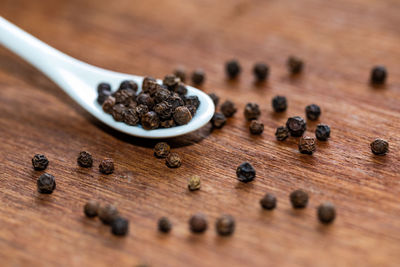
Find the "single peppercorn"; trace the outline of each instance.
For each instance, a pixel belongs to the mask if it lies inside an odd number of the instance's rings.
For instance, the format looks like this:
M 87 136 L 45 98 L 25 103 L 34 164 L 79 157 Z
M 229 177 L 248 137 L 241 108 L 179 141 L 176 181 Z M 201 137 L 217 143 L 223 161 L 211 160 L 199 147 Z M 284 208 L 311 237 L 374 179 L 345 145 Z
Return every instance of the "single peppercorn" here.
M 182 66 L 177 67 L 174 71 L 174 75 L 179 78 L 181 82 L 185 82 L 186 78 L 186 72 L 184 67 Z
M 158 221 L 158 230 L 163 233 L 168 233 L 170 232 L 172 228 L 172 224 L 168 218 L 166 217 L 161 217 Z
M 181 160 L 180 156 L 176 153 L 169 153 L 167 157 L 166 158 L 166 165 L 171 168 L 177 168 L 181 166 Z
M 208 226 L 208 223 L 206 218 L 204 214 L 200 213 L 196 213 L 198 214 L 195 214 L 190 218 L 189 223 L 190 230 L 194 233 L 202 233 L 207 230 Z
M 102 107 L 103 111 L 109 114 L 112 114 L 113 108 L 114 104 L 115 106 L 116 101 L 114 97 L 110 96 L 103 102 Z
M 110 158 L 106 158 L 102 160 L 99 165 L 99 171 L 104 174 L 109 174 L 113 173 L 114 169 L 114 163 L 112 159 Z
M 102 94 L 104 91 L 108 91 L 111 92 L 111 85 L 109 83 L 101 82 L 103 83 L 99 83 L 97 87 L 97 90 L 98 94 Z
M 299 190 L 301 189 L 293 191 L 290 195 L 290 200 L 293 207 L 293 208 L 297 209 L 301 209 L 306 207 L 308 203 L 308 194 L 302 190 Z
M 190 111 L 192 118 L 194 116 L 197 110 L 195 106 L 191 105 L 186 105 L 185 107 Z
M 117 104 L 122 104 L 126 106 L 134 99 L 135 95 L 135 91 L 131 89 L 119 89 L 114 95 L 115 99 Z
M 185 103 L 185 105 L 192 105 L 196 107 L 197 109 L 200 105 L 200 101 L 198 97 L 199 96 L 192 95 L 194 96 L 189 96 L 185 97 L 184 101 Z
M 78 156 L 77 161 L 77 162 L 80 167 L 88 168 L 92 167 L 93 161 L 92 155 L 89 152 L 85 151 L 81 151 Z
M 42 194 L 51 194 L 54 190 L 56 188 L 56 184 L 55 177 L 52 175 L 47 173 L 43 173 L 45 174 L 40 175 L 37 181 L 37 184 L 38 192 Z
M 316 138 L 321 141 L 326 141 L 330 136 L 330 127 L 328 125 L 322 124 L 318 124 L 315 131 Z
M 49 163 L 49 162 L 46 156 L 42 154 L 35 154 L 33 158 L 32 159 L 32 164 L 34 169 L 37 170 L 45 170 L 47 167 Z
M 300 59 L 296 57 L 292 56 L 290 56 L 287 61 L 287 66 L 290 73 L 290 74 L 295 75 L 301 73 L 303 69 L 304 65 L 303 61 Z
M 203 70 L 201 69 L 196 69 L 192 74 L 192 80 L 193 84 L 198 85 L 202 85 L 204 82 L 205 78 L 205 74 Z
M 148 111 L 149 113 L 149 108 L 145 105 L 142 104 L 138 105 L 135 109 L 135 110 L 139 118 L 142 118 Z
M 219 96 L 218 97 L 215 93 L 212 93 L 208 94 L 211 99 L 212 99 L 215 106 L 216 109 L 218 105 L 220 99 Z
M 111 91 L 107 91 L 106 90 L 102 91 L 102 92 L 98 94 L 97 98 L 97 102 L 101 105 L 103 104 L 106 99 L 112 95 Z
M 138 124 L 139 122 L 139 117 L 134 108 L 126 108 L 123 112 L 123 122 L 131 126 L 134 126 Z
M 318 119 L 321 113 L 321 110 L 319 106 L 314 104 L 310 104 L 312 105 L 308 105 L 305 110 L 307 118 L 314 121 Z
M 238 166 L 236 171 L 237 177 L 238 180 L 245 183 L 253 181 L 256 175 L 256 171 L 255 170 L 250 163 L 246 162 L 244 162 Z
M 372 84 L 379 85 L 384 84 L 387 77 L 387 71 L 385 67 L 383 66 L 375 66 L 371 71 L 371 76 L 370 80 Z
M 227 62 L 226 62 L 225 66 L 225 70 L 227 75 L 230 79 L 234 79 L 235 78 L 240 74 L 241 70 L 241 66 L 240 66 L 238 61 L 236 60 L 231 60 Z
M 257 81 L 260 82 L 261 82 L 267 79 L 269 75 L 269 66 L 264 63 L 258 62 L 260 63 L 256 63 L 253 68 L 253 72 Z
M 324 202 L 326 203 L 322 203 L 317 209 L 317 216 L 321 223 L 328 224 L 334 221 L 334 220 L 336 216 L 336 212 L 335 208 L 333 204 L 329 202 Z
M 99 205 L 98 201 L 93 200 L 89 200 L 84 206 L 84 214 L 88 217 L 90 218 L 95 217 L 98 215 Z
M 159 116 L 160 120 L 166 120 L 170 118 L 171 118 L 173 112 L 172 108 L 166 101 L 162 101 L 154 106 L 154 110 L 157 114 Z
M 199 176 L 195 175 L 193 176 L 191 176 L 188 181 L 188 189 L 191 191 L 199 190 L 201 186 L 201 180 Z
M 137 92 L 138 88 L 138 87 L 137 83 L 132 80 L 125 80 L 123 81 L 122 81 L 119 87 L 119 90 L 123 90 L 128 89 L 133 90 L 133 92 Z
M 250 133 L 255 135 L 259 135 L 263 133 L 264 128 L 264 124 L 260 121 L 256 120 L 252 120 L 249 126 Z
M 254 103 L 247 103 L 244 110 L 244 116 L 248 121 L 255 120 L 256 120 L 260 117 L 261 113 L 260 109 L 258 104 Z
M 171 92 L 167 89 L 161 89 L 159 90 L 155 93 L 154 98 L 155 103 L 160 103 L 167 100 L 168 98 L 171 94 Z
M 278 96 L 280 95 L 276 96 L 272 99 L 272 106 L 275 112 L 284 112 L 287 108 L 287 100 L 285 96 Z
M 180 82 L 177 87 L 176 86 L 175 92 L 182 97 L 187 94 L 188 91 L 185 85 L 181 82 Z
M 217 219 L 216 222 L 215 227 L 218 234 L 222 236 L 227 236 L 232 235 L 235 229 L 235 222 L 234 218 L 230 215 L 223 215 Z
M 370 147 L 373 154 L 378 155 L 384 155 L 388 153 L 389 149 L 389 143 L 385 140 L 378 138 L 371 142 Z
M 211 120 L 211 122 L 214 128 L 220 129 L 221 128 L 225 125 L 226 121 L 226 118 L 224 114 L 219 112 L 215 112 Z
M 170 152 L 170 146 L 165 142 L 160 142 L 156 144 L 154 148 L 154 155 L 158 158 L 166 158 Z
M 304 119 L 298 116 L 294 116 L 289 118 L 286 123 L 286 127 L 287 127 L 292 137 L 298 137 L 302 136 L 306 129 L 306 123 Z
M 144 78 L 142 82 L 142 91 L 144 92 L 148 92 L 150 87 L 153 86 L 155 85 L 153 84 L 157 84 L 157 80 L 155 78 L 148 76 Z
M 181 80 L 179 78 L 172 74 L 170 74 L 165 76 L 163 81 L 163 85 L 167 86 L 167 88 L 171 91 L 175 91 Z
M 139 105 L 141 104 L 146 105 L 149 109 L 153 108 L 154 104 L 155 104 L 153 99 L 149 94 L 145 93 L 142 93 L 137 96 L 137 101 Z
M 277 140 L 279 141 L 283 141 L 287 139 L 289 135 L 289 131 L 287 127 L 283 126 L 281 126 L 277 128 L 275 134 Z
M 107 205 L 101 206 L 98 210 L 98 214 L 99 218 L 103 223 L 104 224 L 108 225 L 112 223 L 114 220 L 118 218 L 119 213 L 117 209 L 114 205 L 109 204 L 105 204 Z
M 160 121 L 158 116 L 156 112 L 152 111 L 150 111 L 148 112 L 142 116 L 141 121 L 143 129 L 148 130 L 155 129 L 159 127 Z
M 123 121 L 123 112 L 125 111 L 126 107 L 122 104 L 117 104 L 112 107 L 112 113 L 111 113 L 114 119 L 115 120 L 119 122 Z
M 112 234 L 119 236 L 126 236 L 129 230 L 129 221 L 126 219 L 121 217 L 117 217 L 111 224 L 111 230 Z
M 262 208 L 267 210 L 271 210 L 275 209 L 277 201 L 277 200 L 275 196 L 269 193 L 266 193 L 263 198 L 260 200 L 260 204 Z
M 172 107 L 172 110 L 175 110 L 177 107 L 185 105 L 185 103 L 183 99 L 177 94 L 176 93 L 172 93 L 171 96 L 169 96 L 167 100 L 166 100 L 168 104 Z M 191 96 L 187 98 L 193 99 L 195 98 L 191 98 Z M 192 104 L 188 102 L 187 104 Z
M 237 111 L 236 105 L 231 101 L 230 100 L 226 100 L 221 106 L 220 109 L 223 114 L 228 118 L 228 117 L 232 117 Z
M 188 108 L 184 106 L 180 106 L 175 109 L 173 116 L 175 122 L 179 125 L 184 125 L 188 123 L 192 118 L 191 112 L 190 112 Z
M 316 145 L 315 138 L 306 136 L 305 137 L 301 137 L 299 143 L 298 148 L 299 146 L 299 151 L 303 154 L 305 154 L 312 155 L 314 151 L 315 153 L 316 147 Z

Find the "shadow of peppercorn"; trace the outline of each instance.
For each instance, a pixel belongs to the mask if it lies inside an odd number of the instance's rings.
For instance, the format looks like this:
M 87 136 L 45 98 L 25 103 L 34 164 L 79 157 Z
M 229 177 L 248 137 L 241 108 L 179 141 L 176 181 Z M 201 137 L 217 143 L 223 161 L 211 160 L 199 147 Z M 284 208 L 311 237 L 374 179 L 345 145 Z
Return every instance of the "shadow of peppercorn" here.
M 287 117 L 286 112 L 287 111 L 281 112 L 277 112 L 271 111 L 270 114 L 273 119 L 276 120 L 283 118 L 283 117 Z
M 259 89 L 260 88 L 269 88 L 269 84 L 267 80 L 261 81 L 254 80 L 252 83 L 252 84 L 254 87 Z
M 334 224 L 323 224 L 317 221 L 316 224 L 316 228 L 317 232 L 321 233 L 322 234 L 327 234 L 331 232 L 332 226 Z
M 230 90 L 235 90 L 240 88 L 240 79 L 241 78 L 237 77 L 233 79 L 226 78 L 226 82 L 228 85 Z
M 385 84 L 375 84 L 370 82 L 369 85 L 370 88 L 374 90 L 383 90 L 387 88 L 387 85 Z

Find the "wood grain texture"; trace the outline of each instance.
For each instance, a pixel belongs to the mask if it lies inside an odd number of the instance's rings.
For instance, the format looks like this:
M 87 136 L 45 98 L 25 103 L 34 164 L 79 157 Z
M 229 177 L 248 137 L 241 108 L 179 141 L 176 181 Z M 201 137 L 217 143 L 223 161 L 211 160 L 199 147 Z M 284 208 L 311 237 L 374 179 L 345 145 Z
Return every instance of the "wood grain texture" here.
M 0 48 L 0 259 L 2 266 L 134 266 L 140 263 L 160 266 L 400 266 L 400 260 L 400 48 L 400 2 L 395 0 L 278 1 L 234 0 L 161 1 L 97 0 L 0 0 L 1 15 L 59 50 L 94 65 L 123 72 L 162 77 L 180 64 L 191 70 L 200 66 L 208 73 L 204 91 L 217 93 L 223 100 L 230 98 L 238 105 L 239 111 L 222 130 L 211 131 L 209 125 L 182 138 L 167 140 L 184 161 L 180 169 L 168 169 L 162 160 L 154 158 L 152 148 L 156 142 L 127 136 L 105 127 L 89 115 L 43 75 L 4 48 Z M 319 143 L 314 156 L 301 155 L 297 149 L 297 139 L 275 142 L 274 131 L 291 115 L 304 115 L 304 107 L 313 102 L 322 107 L 321 122 L 331 125 L 332 137 L 327 143 Z M 83 203 L 92 198 L 115 204 L 131 223 L 130 235 L 125 238 L 116 238 L 99 221 L 85 218 L 82 211 Z M 30 161 L 34 153 L 45 153 L 50 160 L 48 172 L 56 176 L 57 188 L 52 195 L 39 195 L 36 190 L 36 180 L 40 172 L 33 171 Z M 261 104 L 265 130 L 262 136 L 250 136 L 243 115 L 243 108 L 248 101 Z M 232 214 L 237 219 L 237 230 L 231 238 L 217 237 L 214 228 L 215 219 L 222 213 Z M 317 222 L 315 208 L 324 200 L 334 202 L 339 216 L 332 226 L 323 226 Z M 386 88 L 375 89 L 368 86 L 369 71 L 374 64 L 384 64 L 390 72 Z M 196 236 L 189 233 L 187 222 L 191 214 L 200 211 L 209 217 L 210 228 L 205 234 Z M 243 161 L 250 161 L 257 170 L 257 178 L 251 184 L 240 184 L 235 178 L 235 168 Z M 260 86 L 254 85 L 251 69 L 255 61 L 265 61 L 272 67 L 269 82 Z M 289 79 L 284 62 L 291 53 L 306 61 L 305 73 L 297 79 Z M 293 211 L 288 200 L 289 193 L 299 187 L 310 193 L 309 207 L 301 211 Z M 244 71 L 238 81 L 229 82 L 224 78 L 223 63 L 233 57 L 240 60 Z M 368 144 L 377 136 L 390 141 L 390 153 L 384 157 L 372 156 Z M 277 94 L 288 96 L 289 110 L 280 116 L 272 113 L 270 101 Z M 272 212 L 261 211 L 258 201 L 268 191 L 278 197 L 278 208 Z M 76 160 L 78 151 L 89 150 L 95 158 L 94 168 L 87 170 L 77 167 Z M 175 225 L 171 234 L 163 237 L 156 230 L 156 220 L 167 214 Z M 97 165 L 103 157 L 113 157 L 117 169 L 113 175 L 105 176 L 98 172 Z M 198 173 L 202 179 L 202 189 L 196 192 L 187 191 L 187 178 Z M 317 123 L 308 123 L 307 135 L 312 135 Z

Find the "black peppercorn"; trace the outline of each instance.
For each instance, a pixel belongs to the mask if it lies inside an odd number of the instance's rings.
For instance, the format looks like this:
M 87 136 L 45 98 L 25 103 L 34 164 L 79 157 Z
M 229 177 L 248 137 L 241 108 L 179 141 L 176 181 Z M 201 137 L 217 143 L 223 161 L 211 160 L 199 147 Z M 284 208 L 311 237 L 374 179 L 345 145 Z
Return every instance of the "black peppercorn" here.
M 304 64 L 302 60 L 293 56 L 290 56 L 287 61 L 287 65 L 289 72 L 293 75 L 295 75 L 301 73 L 303 68 Z
M 154 105 L 154 101 L 152 97 L 148 94 L 144 93 L 142 93 L 137 96 L 137 101 L 139 105 L 142 104 L 147 106 L 151 109 Z
M 185 107 L 189 110 L 192 116 L 192 118 L 195 114 L 197 110 L 195 106 L 191 105 L 186 105 Z
M 374 140 L 370 145 L 371 150 L 373 154 L 378 155 L 384 155 L 388 153 L 389 149 L 389 143 L 385 140 L 378 138 Z
M 244 162 L 238 166 L 236 171 L 237 177 L 238 180 L 245 183 L 253 181 L 256 175 L 256 171 L 255 170 L 250 163 L 246 162 Z
M 182 106 L 185 104 L 181 97 L 177 94 L 176 93 L 172 93 L 167 99 L 166 102 L 171 106 L 172 110 L 175 110 L 177 107 Z M 192 104 L 188 102 L 187 105 Z
M 45 170 L 47 167 L 49 163 L 49 162 L 46 156 L 41 154 L 35 154 L 33 158 L 32 159 L 32 164 L 34 169 L 37 170 Z
M 186 78 L 186 72 L 184 67 L 182 66 L 180 66 L 176 68 L 174 72 L 174 75 L 179 78 L 181 82 L 185 82 Z
M 235 229 L 235 222 L 234 218 L 230 215 L 223 215 L 217 219 L 215 225 L 217 233 L 222 236 L 227 236 L 232 235 Z
M 102 91 L 102 92 L 98 94 L 97 101 L 100 105 L 102 105 L 106 99 L 112 95 L 111 91 L 107 91 L 106 90 Z
M 175 126 L 176 125 L 174 120 L 172 119 L 168 119 L 170 120 L 161 121 L 160 123 L 160 127 L 165 128 L 170 128 Z
M 122 81 L 119 87 L 119 90 L 123 90 L 128 89 L 132 90 L 133 92 L 137 92 L 138 88 L 138 87 L 137 83 L 132 80 L 125 80 L 123 81 Z
M 287 101 L 286 97 L 277 95 L 279 96 L 275 96 L 272 100 L 272 106 L 275 112 L 284 112 L 287 108 Z
M 188 181 L 188 189 L 191 191 L 199 190 L 201 187 L 201 180 L 199 176 L 195 175 L 194 175 L 190 177 Z
M 102 160 L 99 165 L 99 171 L 104 174 L 109 174 L 113 173 L 114 169 L 114 163 L 112 159 L 110 158 L 106 158 Z
M 291 117 L 287 120 L 286 125 L 292 137 L 298 137 L 302 136 L 306 129 L 306 123 L 304 119 L 298 116 L 294 116 L 296 117 Z
M 54 190 L 56 187 L 56 183 L 55 178 L 53 175 L 46 173 L 45 173 L 41 175 L 40 176 L 37 181 L 37 184 L 38 192 L 42 194 L 51 194 Z
M 240 66 L 238 61 L 236 60 L 231 60 L 226 63 L 225 68 L 227 76 L 231 79 L 235 78 L 240 74 L 241 70 L 241 66 Z
M 375 66 L 371 71 L 371 77 L 370 79 L 371 83 L 377 85 L 384 84 L 387 77 L 387 71 L 385 67 L 383 66 Z
M 310 104 L 312 105 L 308 105 L 305 110 L 307 118 L 310 120 L 314 120 L 313 121 L 318 119 L 321 113 L 321 110 L 319 106 L 314 104 Z
M 170 146 L 165 142 L 160 142 L 156 144 L 154 148 L 154 155 L 158 158 L 166 158 L 170 152 Z
M 262 133 L 264 129 L 264 124 L 260 121 L 256 120 L 252 120 L 249 126 L 250 133 L 253 134 L 257 135 L 262 134 Z
M 182 96 L 186 95 L 188 91 L 185 85 L 181 82 L 180 82 L 176 88 L 175 91 L 178 95 Z
M 154 86 L 154 84 L 157 84 L 157 80 L 155 78 L 151 77 L 147 76 L 149 77 L 145 77 L 142 82 L 142 90 L 143 92 L 147 92 L 149 91 L 149 87 Z
M 224 114 L 219 112 L 215 112 L 211 120 L 211 122 L 214 128 L 220 129 L 221 128 L 225 125 L 226 121 L 226 118 Z
M 117 104 L 122 104 L 126 106 L 132 101 L 135 95 L 135 91 L 134 91 L 131 89 L 119 89 L 114 95 L 115 99 Z
M 138 124 L 139 122 L 139 117 L 134 108 L 126 108 L 123 112 L 123 122 L 129 125 L 134 126 Z
M 205 74 L 203 70 L 201 69 L 196 69 L 192 74 L 192 80 L 193 84 L 198 85 L 202 85 L 204 82 L 205 78 Z
M 103 83 L 99 83 L 97 87 L 97 90 L 98 94 L 102 94 L 104 91 L 108 91 L 111 92 L 111 85 L 109 83 L 101 82 Z
M 267 79 L 269 75 L 269 66 L 264 63 L 257 63 L 254 65 L 253 72 L 257 81 L 260 82 L 261 82 Z
M 168 98 L 171 94 L 171 92 L 167 89 L 161 89 L 159 90 L 155 93 L 154 98 L 155 103 L 159 103 L 167 100 Z
M 174 75 L 172 74 L 170 74 L 165 76 L 163 81 L 163 85 L 167 86 L 167 88 L 171 91 L 175 91 L 180 82 L 180 79 Z
M 298 209 L 304 208 L 307 206 L 308 202 L 308 194 L 302 190 L 294 190 L 290 195 L 290 200 L 293 207 L 293 208 Z
M 200 105 L 200 101 L 198 97 L 196 96 L 188 96 L 186 97 L 185 98 L 185 105 L 192 105 L 196 107 L 197 108 L 199 108 Z
M 305 137 L 301 137 L 299 143 L 298 148 L 299 146 L 299 151 L 303 154 L 305 154 L 312 155 L 314 151 L 315 153 L 316 147 L 315 138 L 306 136 Z
M 181 166 L 181 160 L 180 156 L 176 153 L 169 153 L 167 157 L 166 158 L 166 165 L 171 168 L 177 168 Z
M 216 109 L 217 107 L 219 102 L 219 98 L 215 93 L 212 93 L 208 94 L 211 99 L 212 99 Z
M 158 230 L 163 233 L 168 233 L 170 232 L 172 228 L 172 224 L 168 218 L 166 217 L 161 217 L 158 221 Z
M 82 167 L 87 168 L 92 167 L 93 161 L 92 156 L 89 152 L 85 151 L 81 151 L 78 156 L 77 161 L 78 165 Z
M 277 128 L 275 134 L 277 140 L 279 141 L 283 141 L 287 139 L 289 135 L 289 131 L 287 127 L 283 126 L 281 126 Z
M 328 125 L 322 124 L 318 124 L 315 131 L 316 138 L 321 141 L 326 141 L 330 136 L 330 127 Z
M 123 104 L 117 104 L 112 107 L 112 113 L 111 113 L 114 119 L 115 120 L 120 122 L 123 121 L 124 117 L 123 114 L 126 108 Z
M 115 98 L 111 96 L 110 96 L 103 102 L 102 107 L 103 111 L 109 114 L 112 114 L 113 108 L 116 102 Z
M 98 215 L 99 205 L 98 201 L 93 200 L 89 200 L 84 206 L 84 214 L 88 217 L 90 218 L 95 217 Z
M 189 223 L 190 230 L 194 233 L 202 233 L 207 230 L 208 226 L 208 223 L 206 217 L 201 213 L 197 213 L 190 218 Z
M 263 198 L 260 200 L 260 204 L 263 209 L 270 210 L 275 209 L 277 201 L 276 197 L 273 195 L 269 193 L 266 193 Z
M 141 121 L 143 129 L 148 130 L 155 129 L 159 127 L 160 121 L 158 116 L 156 112 L 152 111 L 150 111 L 148 112 L 142 116 Z
M 184 106 L 181 106 L 176 108 L 173 115 L 174 121 L 175 121 L 177 125 L 183 125 L 189 123 L 189 122 L 192 118 L 191 112 L 190 112 L 188 108 Z
M 254 103 L 247 103 L 244 110 L 244 114 L 245 118 L 249 121 L 253 120 L 257 120 L 261 114 L 261 112 L 258 104 Z
M 335 208 L 333 204 L 329 202 L 325 202 L 318 206 L 317 211 L 317 216 L 321 223 L 328 224 L 334 221 L 334 220 L 336 216 L 336 212 Z
M 124 236 L 128 233 L 129 229 L 129 221 L 126 219 L 121 217 L 117 217 L 111 224 L 111 230 L 112 234 L 119 236 Z
M 103 223 L 108 225 L 112 223 L 114 220 L 118 218 L 119 213 L 116 207 L 110 204 L 105 204 L 107 205 L 101 206 L 98 210 L 98 214 L 99 218 Z
M 172 113 L 172 108 L 166 101 L 162 101 L 154 106 L 154 110 L 157 114 L 161 120 L 166 120 L 170 118 L 171 118 L 173 111 Z
M 142 104 L 138 105 L 135 109 L 137 114 L 139 118 L 143 117 L 148 111 L 149 113 L 149 108 L 145 105 Z
M 237 109 L 235 105 L 232 101 L 228 100 L 227 100 L 221 105 L 220 109 L 221 111 L 225 116 L 226 117 L 232 117 L 237 111 Z

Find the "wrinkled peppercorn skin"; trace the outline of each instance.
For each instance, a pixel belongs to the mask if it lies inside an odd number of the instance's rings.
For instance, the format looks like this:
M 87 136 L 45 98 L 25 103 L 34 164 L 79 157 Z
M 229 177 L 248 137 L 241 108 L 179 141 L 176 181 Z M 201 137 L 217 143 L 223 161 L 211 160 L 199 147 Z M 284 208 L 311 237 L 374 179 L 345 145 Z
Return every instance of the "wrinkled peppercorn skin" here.
M 264 125 L 261 121 L 253 120 L 252 120 L 249 127 L 250 133 L 254 135 L 259 135 L 263 133 L 264 129 Z
M 264 63 L 256 63 L 253 68 L 253 72 L 255 76 L 256 80 L 256 81 L 261 82 L 265 81 L 268 78 L 269 74 L 269 66 Z
M 272 106 L 275 112 L 282 112 L 286 111 L 287 107 L 287 101 L 286 97 L 277 95 L 279 96 L 275 96 L 272 100 Z
M 190 112 L 188 108 L 184 106 L 181 106 L 176 108 L 173 115 L 174 121 L 175 121 L 177 125 L 184 125 L 188 123 L 189 123 L 192 118 L 191 112 Z
M 277 128 L 275 134 L 276 138 L 278 141 L 282 141 L 286 140 L 289 136 L 289 132 L 288 128 L 284 126 L 281 126 Z
M 299 74 L 302 72 L 304 65 L 303 61 L 300 59 L 296 57 L 292 56 L 290 56 L 287 61 L 287 65 L 289 73 L 293 75 Z
M 188 189 L 191 191 L 199 190 L 201 187 L 201 180 L 199 176 L 193 175 L 195 176 L 190 177 L 188 183 Z
M 142 116 L 141 121 L 143 129 L 148 130 L 150 130 L 158 128 L 160 123 L 160 120 L 156 112 L 152 111 L 150 111 L 148 112 Z
M 237 177 L 237 179 L 241 182 L 247 183 L 253 181 L 256 175 L 256 171 L 255 170 L 250 163 L 246 162 L 244 162 L 238 166 L 236 171 Z
M 234 218 L 230 215 L 223 215 L 217 219 L 215 227 L 218 234 L 222 236 L 228 236 L 233 234 L 235 230 L 235 222 Z
M 160 142 L 156 144 L 154 150 L 154 155 L 158 158 L 166 158 L 170 152 L 170 146 L 165 142 Z
M 237 109 L 235 105 L 232 101 L 228 100 L 227 100 L 221 105 L 220 109 L 221 113 L 223 113 L 225 117 L 232 117 L 237 111 Z
M 78 156 L 77 161 L 77 162 L 79 166 L 84 168 L 88 168 L 92 167 L 93 163 L 93 159 L 91 154 L 89 152 L 85 151 L 81 151 Z
M 318 124 L 315 131 L 316 138 L 320 141 L 324 141 L 328 140 L 329 137 L 330 139 L 330 127 L 328 125 L 322 124 Z
M 218 129 L 222 128 L 225 124 L 226 122 L 226 118 L 224 114 L 219 112 L 215 112 L 211 120 L 211 122 L 213 127 Z
M 308 194 L 305 192 L 301 190 L 294 190 L 290 195 L 290 200 L 293 207 L 293 208 L 297 209 L 301 209 L 306 207 L 308 203 Z
M 169 153 L 167 157 L 166 158 L 166 165 L 171 168 L 177 168 L 181 166 L 181 160 L 180 156 L 176 153 Z
M 114 170 L 114 164 L 113 160 L 109 158 L 106 158 L 102 160 L 99 165 L 99 171 L 104 174 L 112 174 Z
M 32 159 L 32 164 L 34 169 L 37 170 L 45 170 L 47 167 L 49 163 L 49 162 L 46 156 L 41 154 L 35 154 L 33 158 Z
M 389 143 L 385 140 L 378 138 L 374 140 L 370 145 L 371 150 L 373 154 L 378 155 L 385 155 L 388 153 L 389 149 Z
M 54 191 L 56 187 L 56 183 L 55 178 L 53 175 L 46 173 L 44 173 L 38 178 L 37 183 L 38 192 L 42 194 L 50 194 Z
M 298 116 L 296 116 L 288 119 L 286 123 L 286 127 L 287 127 L 292 137 L 299 137 L 303 135 L 303 134 L 306 130 L 306 123 L 304 119 Z
M 321 110 L 319 106 L 314 104 L 310 104 L 312 105 L 308 105 L 305 110 L 307 118 L 310 120 L 314 121 L 318 119 L 321 114 Z
M 249 121 L 253 120 L 257 120 L 260 117 L 261 113 L 260 109 L 258 104 L 254 103 L 247 103 L 244 110 L 244 117 Z
M 303 154 L 305 154 L 312 155 L 314 151 L 315 153 L 316 147 L 316 145 L 315 138 L 305 136 L 307 137 L 301 137 L 299 143 L 299 151 Z
M 196 69 L 192 74 L 192 80 L 193 84 L 198 85 L 202 85 L 204 83 L 205 79 L 205 74 L 203 70 L 201 69 Z

